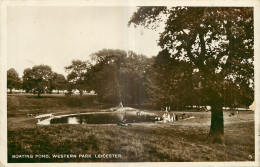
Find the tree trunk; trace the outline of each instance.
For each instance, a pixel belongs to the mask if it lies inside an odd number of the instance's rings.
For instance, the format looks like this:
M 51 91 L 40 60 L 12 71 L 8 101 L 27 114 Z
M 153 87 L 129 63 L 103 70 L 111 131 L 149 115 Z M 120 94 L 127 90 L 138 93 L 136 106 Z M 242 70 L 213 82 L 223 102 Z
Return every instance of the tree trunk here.
M 41 93 L 40 92 L 39 90 L 38 93 L 37 97 L 39 98 Z
M 122 98 L 120 87 L 119 80 L 118 81 L 119 75 L 115 69 L 114 75 L 115 79 L 115 82 L 117 83 L 115 83 L 117 87 L 117 91 L 119 103 L 119 107 L 123 107 Z
M 12 88 L 10 88 L 10 94 L 12 94 Z
M 209 134 L 208 139 L 214 143 L 224 143 L 224 129 L 223 112 L 223 108 L 221 104 L 214 104 L 212 105 L 211 106 L 211 125 Z
M 83 95 L 83 90 L 80 90 L 80 97 L 84 96 Z

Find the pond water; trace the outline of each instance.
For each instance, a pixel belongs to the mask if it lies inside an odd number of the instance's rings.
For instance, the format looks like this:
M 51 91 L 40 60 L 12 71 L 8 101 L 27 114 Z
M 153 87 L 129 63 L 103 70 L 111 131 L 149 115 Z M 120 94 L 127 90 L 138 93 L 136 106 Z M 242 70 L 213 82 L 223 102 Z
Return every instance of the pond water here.
M 39 125 L 61 124 L 109 124 L 128 123 L 149 122 L 151 122 L 155 120 L 155 115 L 151 114 L 140 114 L 132 113 L 128 114 L 124 113 L 88 113 L 84 114 L 76 114 L 64 116 L 58 116 L 50 118 L 45 119 L 38 122 Z

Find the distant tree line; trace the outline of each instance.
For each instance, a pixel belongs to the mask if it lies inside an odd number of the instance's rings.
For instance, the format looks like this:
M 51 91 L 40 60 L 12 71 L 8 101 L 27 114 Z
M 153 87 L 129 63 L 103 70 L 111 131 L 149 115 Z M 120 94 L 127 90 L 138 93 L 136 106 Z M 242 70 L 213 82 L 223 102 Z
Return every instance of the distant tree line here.
M 188 106 L 202 106 L 209 105 L 207 95 L 207 91 L 203 86 L 204 79 L 200 76 L 198 72 L 194 71 L 194 65 L 170 58 L 168 54 L 163 51 L 159 52 L 157 56 L 149 58 L 144 55 L 139 55 L 131 51 L 126 52 L 121 50 L 104 49 L 90 55 L 91 59 L 90 61 L 73 60 L 71 65 L 65 67 L 65 71 L 68 73 L 67 77 L 52 71 L 51 67 L 46 65 L 37 65 L 24 70 L 22 78 L 20 78 L 17 72 L 12 68 L 7 71 L 7 86 L 11 94 L 13 89 L 22 89 L 29 93 L 36 93 L 39 98 L 42 93 L 50 94 L 55 90 L 66 90 L 67 94 L 72 94 L 72 90 L 78 90 L 81 97 L 84 91 L 95 91 L 97 98 L 100 102 L 116 104 L 121 103 L 125 105 L 147 105 L 155 108 L 159 108 L 169 106 L 173 109 L 184 109 Z M 231 82 L 226 82 L 223 88 L 223 97 L 225 101 L 225 107 L 235 107 L 244 106 L 248 107 L 252 102 L 254 98 L 254 89 L 245 84 L 238 85 Z
M 12 68 L 7 71 L 7 87 L 10 91 L 10 93 L 12 93 L 12 89 L 22 89 L 26 91 L 28 93 L 37 93 L 37 94 L 39 98 L 42 93 L 47 93 L 51 94 L 54 89 L 59 91 L 59 90 L 63 90 L 66 89 L 67 83 L 66 85 L 67 81 L 64 76 L 65 75 L 59 74 L 57 73 L 52 71 L 51 67 L 50 67 L 46 65 L 38 65 L 31 68 L 28 68 L 24 70 L 23 74 L 22 79 L 20 79 L 17 72 Z

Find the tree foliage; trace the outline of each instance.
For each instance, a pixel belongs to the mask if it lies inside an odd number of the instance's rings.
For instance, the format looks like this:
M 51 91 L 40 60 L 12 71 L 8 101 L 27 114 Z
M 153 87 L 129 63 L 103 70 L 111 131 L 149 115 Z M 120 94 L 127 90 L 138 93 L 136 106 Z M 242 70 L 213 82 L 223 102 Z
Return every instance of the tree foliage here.
M 80 96 L 82 96 L 83 92 L 83 90 L 87 90 L 88 89 L 87 76 L 86 77 L 87 72 L 90 67 L 90 63 L 86 61 L 77 60 L 73 60 L 71 65 L 65 67 L 66 72 L 70 73 L 67 76 L 67 80 L 70 84 L 70 88 L 73 89 L 78 89 L 80 92 Z
M 254 75 L 253 63 L 254 43 L 253 8 L 243 7 L 141 7 L 133 15 L 128 24 L 142 25 L 149 28 L 153 28 L 161 21 L 165 20 L 165 30 L 160 34 L 159 44 L 165 54 L 168 54 L 169 60 L 174 59 L 180 62 L 186 62 L 192 66 L 201 80 L 201 89 L 207 103 L 212 106 L 212 114 L 210 135 L 216 141 L 223 141 L 223 114 L 222 107 L 225 103 L 227 86 L 232 84 L 238 86 L 237 92 L 248 90 L 248 93 L 252 94 Z
M 52 78 L 53 74 L 53 73 L 50 66 L 45 65 L 35 65 L 37 66 L 33 66 L 32 69 L 28 68 L 24 70 L 23 79 L 23 90 L 24 88 L 27 92 L 32 91 L 37 92 L 39 98 L 41 93 L 48 92 L 50 91 L 50 82 Z
M 64 75 L 56 73 L 57 72 L 53 72 L 52 76 L 50 80 L 49 92 L 51 93 L 54 89 L 58 90 L 58 94 L 60 90 L 62 90 L 66 89 L 66 86 L 67 80 L 66 80 Z
M 171 8 L 161 7 L 148 7 L 150 8 L 142 7 L 134 14 L 129 23 L 141 24 L 146 26 L 157 21 L 161 13 L 165 13 L 167 19 L 164 32 L 160 35 L 159 44 L 163 50 L 167 50 L 171 58 L 182 60 L 192 63 L 201 73 L 205 77 L 214 76 L 213 80 L 222 80 L 228 78 L 233 77 L 235 81 L 240 82 L 245 79 L 249 85 L 250 79 L 253 80 L 253 16 L 252 8 L 226 8 L 204 7 L 175 7 Z
M 141 104 L 145 97 L 144 80 L 147 67 L 149 64 L 149 60 L 146 56 L 142 55 L 138 55 L 131 51 L 127 52 L 122 50 L 109 50 L 105 49 L 91 55 L 93 63 L 90 74 L 90 78 L 92 78 L 92 86 L 101 101 L 116 103 L 133 104 Z
M 12 68 L 8 70 L 7 73 L 7 87 L 10 91 L 10 93 L 12 93 L 12 89 L 19 89 L 21 85 L 21 79 L 20 79 L 18 74 L 15 69 Z
M 172 109 L 182 109 L 187 106 L 198 105 L 200 104 L 199 97 L 194 97 L 199 93 L 198 89 L 199 85 L 199 81 L 193 73 L 193 68 L 188 64 L 184 62 L 179 62 L 174 59 L 169 59 L 168 54 L 165 55 L 163 52 L 160 52 L 157 57 L 154 57 L 153 65 L 151 67 L 148 72 L 146 88 L 149 98 L 149 102 L 150 102 L 157 107 L 171 106 Z
M 33 72 L 31 68 L 26 68 L 23 73 L 22 80 L 22 87 L 27 93 L 32 92 L 33 86 L 33 77 L 32 79 L 33 75 Z

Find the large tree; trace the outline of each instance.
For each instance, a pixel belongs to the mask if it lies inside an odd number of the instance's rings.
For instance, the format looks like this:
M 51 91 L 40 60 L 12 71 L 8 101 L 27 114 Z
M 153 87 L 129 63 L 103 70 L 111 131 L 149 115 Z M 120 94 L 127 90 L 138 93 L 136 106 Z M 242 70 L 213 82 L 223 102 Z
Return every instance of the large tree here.
M 138 55 L 131 51 L 128 52 L 121 50 L 104 49 L 91 55 L 93 63 L 89 77 L 92 81 L 91 83 L 92 87 L 97 93 L 99 100 L 104 102 L 130 104 L 136 104 L 140 105 L 145 98 L 144 83 L 146 71 L 147 67 L 149 63 L 149 58 L 143 55 Z
M 65 67 L 66 72 L 68 72 L 67 79 L 70 84 L 71 85 L 73 89 L 78 89 L 80 93 L 80 96 L 84 95 L 83 94 L 83 90 L 86 90 L 88 87 L 86 75 L 88 70 L 89 69 L 91 64 L 87 61 L 75 60 L 73 60 L 71 64 L 71 65 Z
M 33 77 L 32 79 L 33 75 L 33 72 L 31 68 L 26 68 L 23 73 L 22 80 L 22 88 L 27 92 L 25 93 L 29 93 L 30 92 L 31 94 L 33 87 Z
M 18 75 L 18 74 L 15 69 L 12 68 L 8 70 L 7 73 L 7 87 L 10 91 L 10 93 L 12 93 L 12 89 L 19 89 L 21 84 L 21 80 Z
M 234 83 L 240 87 L 242 85 L 252 89 L 253 85 L 253 63 L 254 41 L 253 12 L 253 8 L 239 7 L 141 7 L 133 15 L 129 22 L 134 24 L 152 28 L 156 25 L 165 20 L 165 30 L 160 34 L 159 44 L 164 51 L 168 53 L 170 58 L 182 61 L 189 63 L 195 67 L 195 69 L 202 79 L 201 82 L 204 94 L 208 104 L 211 105 L 211 126 L 208 138 L 214 142 L 224 142 L 224 136 L 223 109 L 224 104 L 225 88 L 227 83 Z
M 92 86 L 95 91 L 96 93 L 97 91 L 98 99 L 101 101 L 113 103 L 122 103 L 123 97 L 122 98 L 123 92 L 122 85 L 120 84 L 120 80 L 121 76 L 119 70 L 120 72 L 121 67 L 124 66 L 126 57 L 127 57 L 127 53 L 125 51 L 119 50 L 112 50 L 104 49 L 100 51 L 92 54 L 91 57 L 94 65 L 91 69 Z
M 199 92 L 194 88 L 198 87 L 199 80 L 195 80 L 196 75 L 193 75 L 193 69 L 191 65 L 184 62 L 180 62 L 174 59 L 169 58 L 169 54 L 164 54 L 164 52 L 160 52 L 157 57 L 153 58 L 154 59 L 153 64 L 149 70 L 147 76 L 147 83 L 146 90 L 148 94 L 148 102 L 152 103 L 154 106 L 158 107 L 171 106 L 171 108 L 179 109 L 183 109 L 187 106 L 195 105 L 198 101 L 194 102 L 193 96 Z
M 33 84 L 36 91 L 37 91 L 38 97 L 40 97 L 40 94 L 46 92 L 44 91 L 49 91 L 50 87 L 50 81 L 52 77 L 53 73 L 51 67 L 46 65 L 37 65 L 32 68 L 33 74 Z
M 58 90 L 58 95 L 60 90 L 64 90 L 66 88 L 66 84 L 67 82 L 64 76 L 64 75 L 56 73 L 55 71 L 52 75 L 51 79 L 50 80 L 50 85 L 49 92 L 50 90 L 49 94 L 50 92 L 51 94 L 54 89 Z
M 24 70 L 23 81 L 23 89 L 25 89 L 27 91 L 33 90 L 37 92 L 38 97 L 40 97 L 41 93 L 43 93 L 50 90 L 50 82 L 53 75 L 53 73 L 50 66 L 44 65 L 35 65 L 37 66 L 33 66 L 32 69 L 28 68 Z
M 151 58 L 146 57 L 146 56 L 141 54 L 137 54 L 132 51 L 128 51 L 124 66 L 122 66 L 119 72 L 120 74 L 120 84 L 123 85 L 124 91 L 124 95 L 125 99 L 124 102 L 130 104 L 136 104 L 140 106 L 142 102 L 146 99 L 148 95 L 146 89 L 147 85 L 147 74 L 148 70 L 151 66 L 152 62 Z

